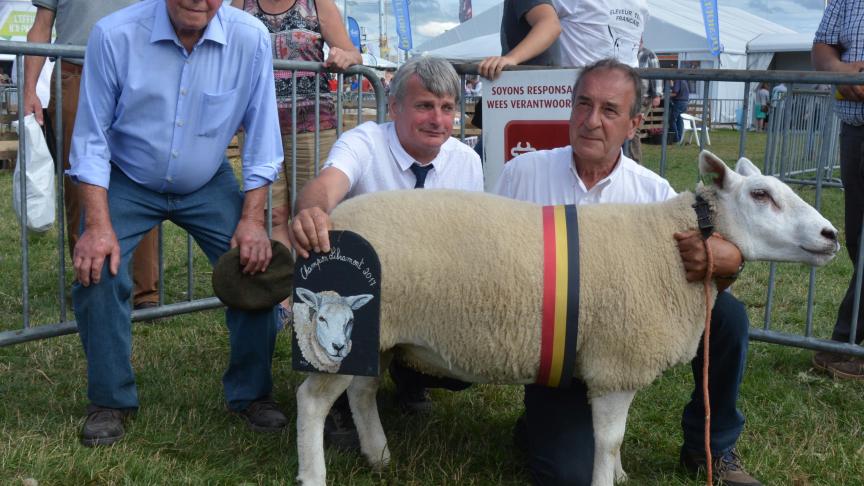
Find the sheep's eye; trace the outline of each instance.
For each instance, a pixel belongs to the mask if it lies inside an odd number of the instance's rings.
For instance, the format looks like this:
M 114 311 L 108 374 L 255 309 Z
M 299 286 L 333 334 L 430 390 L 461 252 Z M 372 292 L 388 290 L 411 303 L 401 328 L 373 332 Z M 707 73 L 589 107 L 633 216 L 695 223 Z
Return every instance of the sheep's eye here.
M 326 319 L 322 316 L 318 316 L 318 321 L 321 322 L 326 322 Z
M 767 202 L 772 200 L 771 196 L 769 192 L 763 189 L 755 189 L 750 192 L 751 197 L 758 202 Z
M 345 327 L 346 329 L 353 325 L 353 319 L 351 319 L 346 323 Z

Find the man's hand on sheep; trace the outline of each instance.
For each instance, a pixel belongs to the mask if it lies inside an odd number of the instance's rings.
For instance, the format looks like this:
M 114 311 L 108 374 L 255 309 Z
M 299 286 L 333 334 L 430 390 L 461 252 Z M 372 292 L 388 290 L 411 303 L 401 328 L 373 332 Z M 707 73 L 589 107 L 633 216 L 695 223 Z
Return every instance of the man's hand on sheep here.
M 329 215 L 319 207 L 310 207 L 299 211 L 295 216 L 291 224 L 289 234 L 289 238 L 293 247 L 298 255 L 304 258 L 308 258 L 310 250 L 317 252 L 322 252 L 326 253 L 330 251 L 329 236 L 328 232 L 333 226 L 332 222 Z
M 703 280 L 707 271 L 707 254 L 699 232 L 694 230 L 676 233 L 674 235 L 685 269 L 687 281 L 692 282 Z M 741 265 L 743 258 L 738 248 L 719 234 L 715 232 L 708 240 L 708 244 L 711 248 L 714 261 L 712 274 L 717 278 L 736 274 Z M 729 285 L 731 281 L 719 281 L 717 290 L 722 290 Z

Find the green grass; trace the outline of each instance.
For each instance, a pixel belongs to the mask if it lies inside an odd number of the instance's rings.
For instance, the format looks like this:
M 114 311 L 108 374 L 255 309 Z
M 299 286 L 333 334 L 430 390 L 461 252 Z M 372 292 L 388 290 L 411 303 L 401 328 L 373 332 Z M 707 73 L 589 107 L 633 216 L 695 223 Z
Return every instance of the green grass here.
M 280 335 L 274 363 L 275 395 L 293 421 L 283 434 L 268 436 L 249 432 L 238 419 L 225 413 L 220 381 L 228 347 L 222 312 L 208 311 L 136 326 L 133 358 L 143 407 L 129 425 L 127 438 L 113 448 L 87 449 L 78 445 L 77 436 L 86 403 L 86 367 L 77 335 L 0 348 L 0 484 L 21 484 L 24 478 L 36 478 L 41 485 L 162 484 L 291 484 L 296 471 L 294 391 L 303 378 L 291 371 L 289 335 Z M 835 381 L 813 372 L 807 351 L 753 342 L 739 404 L 748 421 L 738 446 L 749 470 L 770 485 L 864 485 L 864 384 Z M 387 381 L 380 395 L 382 416 L 393 456 L 392 465 L 382 473 L 372 472 L 356 454 L 327 451 L 328 473 L 332 484 L 383 485 L 495 484 L 520 485 L 529 482 L 511 438 L 512 426 L 521 409 L 521 387 L 476 386 L 463 393 L 433 392 L 435 411 L 426 418 L 402 417 L 392 404 L 392 386 Z M 681 441 L 680 414 L 692 388 L 689 366 L 678 366 L 636 397 L 629 419 L 622 459 L 632 485 L 695 485 L 703 483 L 677 470 L 677 452 Z M 19 233 L 8 196 L 0 201 L 0 271 L 7 277 L 0 280 L 0 330 L 20 328 L 21 299 Z M 31 317 L 34 324 L 57 322 L 56 232 L 31 236 Z M 780 265 L 772 327 L 801 334 L 806 310 L 807 269 L 793 265 Z M 829 337 L 835 310 L 851 273 L 846 252 L 817 274 L 815 335 Z M 166 301 L 174 302 L 186 299 L 185 237 L 172 225 L 166 224 Z M 753 325 L 762 325 L 768 265 L 751 264 L 734 290 L 747 303 Z M 669 178 L 678 190 L 692 188 L 696 179 L 696 146 L 669 147 Z M 711 150 L 729 162 L 737 156 L 737 132 L 713 131 Z M 834 188 L 824 193 L 823 211 L 838 227 L 842 226 L 842 193 Z M 196 248 L 195 296 L 209 295 L 209 268 Z M 764 137 L 750 134 L 748 156 L 761 165 Z M 659 146 L 646 146 L 648 166 L 658 167 Z M 11 173 L 0 173 L 0 185 L 10 194 Z M 813 189 L 803 189 L 804 198 L 814 200 Z

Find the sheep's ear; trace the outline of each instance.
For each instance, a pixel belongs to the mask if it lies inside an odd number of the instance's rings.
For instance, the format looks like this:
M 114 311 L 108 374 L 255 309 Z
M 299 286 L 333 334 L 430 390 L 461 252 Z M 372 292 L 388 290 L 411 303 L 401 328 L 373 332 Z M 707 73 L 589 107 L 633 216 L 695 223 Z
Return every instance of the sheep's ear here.
M 758 167 L 755 166 L 749 159 L 742 157 L 737 162 L 735 171 L 739 174 L 746 177 L 762 174 Z
M 319 305 L 319 300 L 317 294 L 307 289 L 298 287 L 296 288 L 296 292 L 299 298 L 313 309 L 318 311 Z
M 708 181 L 722 190 L 729 181 L 731 172 L 727 165 L 719 157 L 706 150 L 702 150 L 699 156 L 699 169 L 703 179 Z
M 352 310 L 356 310 L 358 309 L 367 303 L 373 298 L 373 294 L 360 294 L 362 295 L 344 297 L 345 301 Z

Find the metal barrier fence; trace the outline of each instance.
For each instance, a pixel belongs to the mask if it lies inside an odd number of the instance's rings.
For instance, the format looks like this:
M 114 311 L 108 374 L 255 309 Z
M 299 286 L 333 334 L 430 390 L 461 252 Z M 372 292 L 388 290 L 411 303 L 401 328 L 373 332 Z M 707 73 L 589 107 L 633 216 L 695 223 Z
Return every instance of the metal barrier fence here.
M 69 307 L 66 297 L 67 284 L 66 273 L 65 223 L 63 173 L 63 145 L 61 69 L 64 60 L 84 58 L 84 48 L 79 46 L 63 46 L 5 41 L 0 41 L 0 53 L 16 55 L 18 92 L 23 94 L 24 72 L 24 56 L 43 56 L 56 58 L 52 95 L 56 109 L 54 113 L 56 157 L 56 231 L 57 309 L 60 321 L 35 326 L 31 325 L 30 290 L 31 267 L 30 262 L 30 242 L 27 229 L 26 211 L 22 211 L 20 226 L 21 270 L 21 329 L 0 331 L 0 346 L 19 343 L 77 332 L 77 324 L 69 318 Z M 132 322 L 146 320 L 220 307 L 222 303 L 214 297 L 195 299 L 193 280 L 193 253 L 192 238 L 187 234 L 186 251 L 187 288 L 184 301 L 166 304 L 164 293 L 164 275 L 163 232 L 159 225 L 159 307 L 132 311 Z M 361 66 L 354 66 L 345 71 L 344 75 L 358 74 L 368 78 L 373 90 L 374 119 L 380 123 L 385 119 L 386 107 L 383 86 L 374 70 Z M 292 151 L 284 156 L 291 162 L 292 205 L 296 196 L 297 138 L 297 86 L 292 81 Z M 274 70 L 290 71 L 292 80 L 300 72 L 327 72 L 320 63 L 275 60 Z M 343 74 L 338 74 L 336 98 L 337 134 L 341 134 L 344 114 L 349 112 L 343 101 Z M 319 172 L 318 149 L 320 145 L 320 92 L 315 93 L 315 173 Z M 356 124 L 362 123 L 364 115 L 363 83 L 358 83 L 356 110 Z M 23 126 L 24 110 L 23 96 L 17 96 L 19 126 Z M 18 151 L 23 154 L 27 143 L 25 132 L 20 130 Z M 26 178 L 22 177 L 20 181 L 22 200 L 26 200 Z M 15 318 L 11 309 L 2 309 L 4 318 Z M 21 171 L 26 173 L 26 161 L 21 157 Z M 270 215 L 268 210 L 268 232 L 271 228 Z M 272 207 L 272 198 L 268 196 L 268 207 Z M 2 329 L 14 327 L 3 325 Z
M 785 97 L 772 103 L 768 115 L 768 143 L 766 147 L 765 173 L 773 175 L 788 183 L 807 184 L 815 184 L 821 165 L 822 185 L 839 187 L 843 185 L 834 176 L 835 168 L 839 167 L 839 135 L 841 122 L 833 110 L 833 100 L 830 93 L 815 91 L 799 91 L 793 90 Z
M 829 73 L 710 70 L 639 69 L 640 73 L 647 79 L 680 79 L 703 81 L 702 113 L 708 112 L 708 90 L 711 82 L 730 81 L 745 83 L 744 96 L 740 106 L 748 106 L 751 83 L 763 81 L 814 84 L 857 83 L 864 84 L 864 75 L 844 75 Z M 22 330 L 0 332 L 0 346 L 76 332 L 75 322 L 66 319 L 67 312 L 62 204 L 58 204 L 58 291 L 60 322 L 32 327 L 29 320 L 29 282 L 28 243 L 26 224 L 21 224 L 22 272 Z M 776 267 L 772 265 L 768 286 L 765 323 L 762 329 L 751 329 L 752 339 L 763 341 L 818 350 L 837 351 L 864 357 L 864 347 L 850 343 L 841 343 L 815 338 L 813 334 L 813 305 L 815 290 L 815 269 L 810 271 L 807 318 L 803 335 L 795 335 L 771 329 L 771 315 Z M 215 298 L 194 299 L 192 289 L 192 241 L 187 239 L 187 260 L 188 284 L 186 301 L 161 305 L 157 308 L 133 312 L 133 320 L 138 321 L 217 307 L 221 305 Z M 17 55 L 19 83 L 23 82 L 22 55 L 45 55 L 58 57 L 58 65 L 66 58 L 83 57 L 83 49 L 79 48 L 9 42 L 0 42 L 0 53 Z M 353 67 L 346 73 L 364 75 L 371 81 L 375 94 L 375 117 L 378 122 L 383 121 L 386 108 L 383 87 L 373 71 L 364 67 Z M 815 187 L 816 207 L 820 208 L 823 183 L 822 174 L 830 167 L 826 165 L 831 148 L 831 143 L 820 143 L 816 169 Z M 323 72 L 322 66 L 315 63 L 276 61 L 273 67 L 281 70 Z M 663 131 L 659 172 L 664 176 L 666 171 L 668 142 L 667 137 L 669 121 L 667 116 L 663 122 Z M 343 105 L 342 80 L 340 75 L 337 92 L 337 131 L 341 132 L 345 110 Z M 292 114 L 292 151 L 286 155 L 296 169 L 296 108 Z M 364 116 L 364 99 L 362 83 L 358 83 L 360 92 L 356 96 L 357 124 L 361 123 Z M 58 68 L 55 72 L 55 93 L 58 108 L 57 119 L 60 124 L 59 109 L 62 103 L 59 87 L 60 76 Z M 747 130 L 739 130 L 739 157 L 746 153 Z M 461 74 L 477 74 L 477 65 L 456 65 Z M 822 124 L 813 123 L 800 129 L 805 132 L 817 132 L 826 126 L 827 122 Z M 58 201 L 62 201 L 62 165 L 58 163 Z M 670 107 L 670 95 L 668 85 L 664 93 L 663 107 L 667 113 Z M 57 146 L 62 148 L 62 125 L 55 130 L 58 140 Z M 706 139 L 708 126 L 703 122 L 699 140 Z M 318 158 L 319 132 L 316 122 L 315 139 L 317 162 Z M 793 103 L 788 103 L 782 110 L 791 112 L 788 120 L 792 120 Z M 797 150 L 797 145 L 787 142 L 785 151 Z M 291 181 L 293 195 L 297 193 L 296 176 Z M 858 276 L 862 275 L 863 258 L 858 263 Z M 19 97 L 19 117 L 23 112 L 23 100 Z M 23 149 L 27 141 L 21 136 L 19 149 Z M 831 111 L 826 108 L 821 111 L 826 119 Z M 463 98 L 460 109 L 464 119 L 465 105 Z M 459 130 L 464 139 L 465 122 Z M 321 102 L 316 93 L 316 107 Z M 296 100 L 296 87 L 291 96 Z M 824 141 L 831 137 L 821 134 Z M 856 301 L 855 310 L 861 305 Z M 319 115 L 316 108 L 316 121 Z

